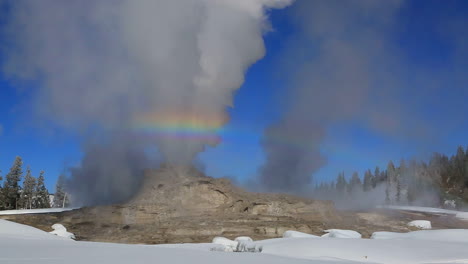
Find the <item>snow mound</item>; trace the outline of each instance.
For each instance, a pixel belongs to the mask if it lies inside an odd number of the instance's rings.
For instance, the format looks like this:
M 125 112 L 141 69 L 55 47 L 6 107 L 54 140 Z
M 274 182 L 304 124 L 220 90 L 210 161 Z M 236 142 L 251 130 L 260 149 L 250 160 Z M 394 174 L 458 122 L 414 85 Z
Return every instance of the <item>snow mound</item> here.
M 211 248 L 211 251 L 237 252 L 262 252 L 263 248 L 263 246 L 254 242 L 253 241 L 250 237 L 242 236 L 244 237 L 238 237 L 234 240 L 231 240 L 224 237 L 215 237 L 212 242 L 212 243 L 216 245 L 216 246 Z
M 290 230 L 287 231 L 283 233 L 283 238 L 317 238 L 320 236 L 317 236 L 301 232 Z
M 54 236 L 49 235 L 48 233 L 33 227 L 12 222 L 5 220 L 0 219 L 0 237 L 7 238 L 15 238 L 20 237 L 24 239 L 30 240 L 34 240 L 39 239 L 37 240 L 48 239 L 54 239 Z
M 263 248 L 263 246 L 255 242 L 251 241 L 240 241 L 238 244 L 236 249 L 235 252 L 262 252 Z
M 0 215 L 9 215 L 28 214 L 32 214 L 51 213 L 57 213 L 66 211 L 70 211 L 78 208 L 45 208 L 43 209 L 30 209 L 10 210 L 0 210 Z
M 243 241 L 253 242 L 253 239 L 247 236 L 240 236 L 242 237 L 238 237 L 234 239 L 234 241 L 239 242 L 245 242 Z
M 235 252 L 239 243 L 238 241 L 234 241 L 224 237 L 215 237 L 212 241 L 213 244 L 219 245 L 219 246 L 212 249 L 212 250 L 216 251 Z
M 447 207 L 454 209 L 456 208 L 456 201 L 454 200 L 445 200 L 444 202 L 444 206 Z
M 410 222 L 409 221 L 408 226 L 410 226 L 415 227 L 421 229 L 430 229 L 432 228 L 431 223 L 430 221 L 424 220 L 415 220 Z
M 458 212 L 454 215 L 459 219 L 468 221 L 468 212 Z
M 353 230 L 332 229 L 331 229 L 326 230 L 324 231 L 328 233 L 323 235 L 322 236 L 322 237 L 333 238 L 362 238 L 362 235 L 359 233 Z
M 443 229 L 441 230 L 423 230 L 410 232 L 406 233 L 386 232 L 374 232 L 371 237 L 371 239 L 394 239 L 415 240 L 434 241 L 443 242 L 447 242 L 468 243 L 468 229 Z
M 55 224 L 51 227 L 55 230 L 48 233 L 52 234 L 57 235 L 57 236 L 71 239 L 75 239 L 75 235 L 73 233 L 67 232 L 66 228 L 61 224 Z
M 378 208 L 383 208 L 387 209 L 400 210 L 416 212 L 421 212 L 433 214 L 438 215 L 453 215 L 457 218 L 461 219 L 462 220 L 468 220 L 468 212 L 452 210 L 443 209 L 439 208 L 426 207 L 412 206 L 378 206 Z

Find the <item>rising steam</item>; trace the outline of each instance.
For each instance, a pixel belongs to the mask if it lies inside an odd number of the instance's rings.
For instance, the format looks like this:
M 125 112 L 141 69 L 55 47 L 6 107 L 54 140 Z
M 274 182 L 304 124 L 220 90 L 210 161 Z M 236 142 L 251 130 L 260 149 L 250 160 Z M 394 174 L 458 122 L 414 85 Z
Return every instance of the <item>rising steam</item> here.
M 285 73 L 287 88 L 282 95 L 282 117 L 264 131 L 263 147 L 266 155 L 266 161 L 259 171 L 261 185 L 275 191 L 300 192 L 305 189 L 310 193 L 312 177 L 327 161 L 322 151 L 329 144 L 336 144 L 330 134 L 346 135 L 339 130 L 352 124 L 388 141 L 403 143 L 414 152 L 426 158 L 441 145 L 438 139 L 451 137 L 466 120 L 460 110 L 466 105 L 467 64 L 468 56 L 466 26 L 466 17 L 449 17 L 442 11 L 431 19 L 423 14 L 414 19 L 419 21 L 418 25 L 432 25 L 436 30 L 429 33 L 440 42 L 455 49 L 455 53 L 444 57 L 445 62 L 437 62 L 436 66 L 431 63 L 432 55 L 425 50 L 424 59 L 414 58 L 414 49 L 435 49 L 432 45 L 409 36 L 403 28 L 410 27 L 413 20 L 400 22 L 410 8 L 419 8 L 418 3 L 411 7 L 409 1 L 397 0 L 382 1 L 364 0 L 321 0 L 313 1 L 304 0 L 295 2 L 289 13 L 295 30 L 287 42 L 279 64 L 287 66 L 280 71 Z M 384 153 L 377 153 L 384 160 L 398 159 L 403 157 L 388 156 Z M 337 175 L 328 175 L 329 179 Z
M 93 138 L 103 139 L 103 143 L 85 148 L 85 157 L 80 167 L 71 170 L 74 194 L 86 204 L 115 201 L 127 197 L 129 192 L 124 186 L 137 186 L 133 181 L 142 172 L 145 157 L 144 148 L 155 143 L 165 162 L 178 163 L 188 163 L 207 145 L 215 145 L 218 140 L 215 132 L 228 120 L 224 109 L 232 105 L 232 93 L 242 85 L 247 68 L 265 55 L 265 50 L 262 35 L 268 28 L 265 11 L 270 8 L 281 8 L 289 4 L 291 0 L 179 0 L 100 0 L 94 1 L 16 0 L 9 2 L 10 12 L 7 27 L 8 44 L 6 48 L 7 59 L 6 70 L 11 77 L 29 80 L 40 80 L 41 86 L 35 91 L 37 111 L 42 116 L 69 129 L 88 135 L 92 132 Z M 111 183 L 108 189 L 104 192 L 99 187 Z M 140 142 L 133 144 L 136 137 Z
M 300 191 L 305 188 L 310 188 L 311 175 L 327 163 L 321 152 L 322 143 L 325 139 L 327 127 L 335 122 L 349 119 L 361 114 L 368 102 L 371 90 L 378 81 L 382 81 L 389 76 L 380 76 L 385 67 L 376 67 L 379 62 L 388 61 L 385 44 L 386 33 L 391 25 L 394 13 L 399 6 L 399 1 L 331 1 L 298 1 L 293 10 L 300 31 L 298 41 L 292 43 L 286 54 L 287 65 L 291 66 L 289 80 L 290 87 L 287 92 L 288 103 L 281 120 L 266 129 L 263 144 L 267 159 L 266 163 L 260 170 L 260 182 L 268 188 L 277 191 Z

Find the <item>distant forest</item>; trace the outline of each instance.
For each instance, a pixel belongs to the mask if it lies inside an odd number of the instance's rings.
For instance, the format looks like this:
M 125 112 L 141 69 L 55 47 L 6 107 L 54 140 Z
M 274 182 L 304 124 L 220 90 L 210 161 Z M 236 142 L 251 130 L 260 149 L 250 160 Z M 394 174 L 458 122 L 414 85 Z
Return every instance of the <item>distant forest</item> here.
M 350 204 L 354 206 L 377 205 L 385 204 L 390 205 L 409 205 L 438 206 L 454 208 L 465 207 L 468 203 L 468 150 L 460 146 L 454 155 L 448 156 L 438 153 L 434 153 L 428 162 L 401 160 L 398 167 L 391 160 L 385 169 L 377 167 L 372 170 L 367 170 L 361 178 L 355 171 L 348 180 L 344 172 L 338 174 L 336 180 L 329 183 L 325 182 L 315 186 L 312 197 L 335 200 L 345 206 Z M 65 190 L 65 183 L 66 179 L 64 175 L 60 175 L 57 181 L 54 195 L 50 195 L 44 183 L 44 171 L 40 172 L 37 178 L 32 175 L 29 165 L 23 173 L 23 163 L 22 158 L 18 156 L 7 174 L 3 178 L 0 170 L 0 210 L 17 209 L 28 209 L 58 207 L 64 207 L 69 205 L 69 198 Z
M 377 167 L 375 169 L 366 171 L 361 179 L 357 172 L 354 172 L 348 181 L 343 172 L 338 174 L 336 180 L 330 183 L 322 183 L 316 186 L 314 192 L 314 196 L 321 197 L 327 197 L 334 200 L 338 199 L 347 200 L 355 198 L 360 199 L 364 203 L 373 201 L 364 201 L 371 199 L 376 203 L 381 203 L 389 205 L 402 205 L 407 204 L 412 205 L 435 206 L 450 207 L 454 208 L 466 206 L 468 199 L 468 147 L 466 151 L 460 145 L 455 154 L 449 157 L 439 153 L 434 153 L 428 163 L 414 160 L 407 161 L 402 159 L 398 167 L 390 160 L 385 170 Z
M 17 156 L 14 161 L 12 166 L 4 178 L 3 178 L 0 170 L 0 176 L 0 186 L 0 210 L 25 209 L 32 209 L 56 207 L 64 207 L 68 205 L 68 199 L 64 188 L 65 184 L 65 178 L 62 174 L 58 179 L 54 196 L 50 195 L 45 185 L 45 172 L 42 170 L 37 178 L 32 175 L 30 167 L 28 166 L 25 173 L 23 171 L 23 161 L 21 157 Z

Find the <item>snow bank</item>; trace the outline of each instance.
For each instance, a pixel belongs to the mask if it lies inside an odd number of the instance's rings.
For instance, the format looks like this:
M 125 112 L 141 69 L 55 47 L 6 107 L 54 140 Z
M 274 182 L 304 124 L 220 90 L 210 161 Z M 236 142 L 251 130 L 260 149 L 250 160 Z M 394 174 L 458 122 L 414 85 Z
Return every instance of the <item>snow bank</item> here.
M 427 230 L 415 231 L 406 233 L 386 232 L 374 232 L 371 237 L 371 239 L 394 239 L 417 240 L 433 241 L 442 242 L 447 242 L 468 243 L 468 229 L 446 229 L 444 230 Z
M 237 237 L 234 241 L 223 237 L 215 237 L 212 242 L 216 246 L 211 248 L 211 251 L 237 252 L 262 252 L 262 245 L 255 242 L 249 237 L 243 236 Z
M 408 223 L 408 226 L 415 227 L 421 229 L 430 229 L 432 228 L 431 223 L 430 221 L 424 220 L 415 220 Z
M 250 241 L 240 241 L 238 244 L 236 249 L 235 252 L 262 252 L 263 248 L 264 247 L 260 244 L 256 242 Z
M 0 219 L 0 238 L 9 239 L 20 238 L 30 240 L 56 240 L 62 238 L 57 237 L 39 229 L 33 227 L 12 222 L 5 220 Z
M 66 238 L 71 239 L 75 239 L 75 235 L 73 233 L 67 232 L 66 228 L 61 224 L 55 224 L 51 227 L 55 230 L 48 233 L 52 234 L 57 235 L 57 236 Z
M 392 209 L 396 210 L 400 210 L 416 212 L 420 212 L 433 214 L 440 215 L 453 215 L 457 218 L 461 219 L 462 220 L 468 220 L 468 212 L 452 210 L 443 209 L 439 208 L 426 207 L 410 206 L 379 206 L 378 208 Z
M 59 263 L 76 264 L 90 263 L 109 264 L 136 264 L 159 263 L 182 264 L 192 263 L 215 264 L 285 264 L 306 264 L 311 262 L 307 260 L 263 254 L 228 254 L 210 251 L 206 244 L 201 247 L 197 244 L 161 245 L 132 245 L 75 241 L 56 236 L 31 227 L 10 222 L 0 219 L 0 263 L 11 264 L 55 264 Z M 36 239 L 28 239 L 32 236 Z
M 244 240 L 245 243 L 253 243 L 259 251 L 259 244 L 263 245 L 261 254 L 227 254 L 223 252 L 209 251 L 214 244 L 140 245 L 132 245 L 74 241 L 49 234 L 38 229 L 6 221 L 0 219 L 0 246 L 1 252 L 0 263 L 45 264 L 59 263 L 76 264 L 89 263 L 112 264 L 133 264 L 160 263 L 183 264 L 192 263 L 215 264 L 278 264 L 282 263 L 295 264 L 346 264 L 369 263 L 404 264 L 439 263 L 468 263 L 468 230 L 423 230 L 403 234 L 386 232 L 376 232 L 375 235 L 386 233 L 386 239 L 318 239 L 314 238 L 292 239 L 279 238 L 253 242 Z M 225 238 L 219 238 L 215 241 L 224 244 L 236 242 Z M 251 250 L 252 246 L 246 245 L 246 251 Z
M 260 241 L 263 245 L 263 250 L 261 255 L 266 254 L 276 255 L 286 257 L 309 259 L 313 264 L 324 263 L 328 264 L 332 261 L 345 264 L 358 263 L 412 264 L 431 263 L 468 263 L 468 244 L 467 240 L 468 236 L 468 229 L 463 232 L 459 230 L 442 230 L 447 232 L 443 232 L 439 234 L 430 234 L 438 230 L 423 230 L 410 233 L 426 233 L 425 235 L 421 234 L 417 234 L 406 237 L 393 237 L 396 239 L 317 239 L 313 238 L 295 239 L 281 239 Z
M 233 252 L 236 250 L 239 243 L 239 242 L 228 239 L 224 237 L 215 237 L 212 241 L 213 244 L 218 245 L 220 245 L 217 247 L 215 247 L 211 250 L 218 251 Z
M 464 220 L 468 221 L 468 212 L 461 212 L 457 211 L 455 215 L 458 218 L 462 220 Z
M 253 239 L 247 236 L 240 236 L 242 237 L 238 237 L 234 239 L 234 241 L 238 242 L 249 241 L 247 242 L 252 242 L 253 240 Z
M 301 232 L 290 230 L 287 231 L 283 233 L 283 238 L 317 238 L 320 236 L 317 236 Z
M 0 210 L 0 215 L 9 215 L 28 214 L 32 214 L 51 213 L 56 213 L 73 210 L 78 208 L 46 208 L 42 209 L 30 209 L 10 210 Z
M 362 235 L 359 233 L 355 231 L 351 230 L 331 229 L 327 229 L 329 230 L 323 230 L 328 233 L 321 236 L 323 237 L 334 238 L 362 238 Z

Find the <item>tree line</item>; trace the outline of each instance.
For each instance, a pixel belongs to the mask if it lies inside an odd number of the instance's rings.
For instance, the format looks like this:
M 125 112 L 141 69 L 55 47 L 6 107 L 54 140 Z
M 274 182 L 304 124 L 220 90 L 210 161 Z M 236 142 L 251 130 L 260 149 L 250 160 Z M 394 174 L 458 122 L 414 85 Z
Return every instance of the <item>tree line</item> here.
M 314 192 L 316 197 L 321 197 L 326 196 L 330 198 L 334 197 L 346 199 L 360 196 L 364 198 L 366 194 L 373 194 L 367 199 L 376 199 L 390 205 L 407 204 L 414 204 L 430 206 L 440 206 L 459 207 L 465 205 L 468 201 L 468 147 L 466 151 L 460 145 L 454 155 L 448 156 L 438 153 L 434 153 L 428 162 L 412 160 L 408 161 L 402 159 L 397 167 L 391 160 L 385 169 L 382 169 L 377 166 L 372 170 L 366 170 L 362 177 L 355 171 L 348 180 L 345 176 L 344 172 L 339 173 L 335 181 L 328 183 L 324 182 L 316 186 Z
M 68 206 L 69 200 L 64 188 L 65 184 L 65 178 L 62 174 L 57 181 L 55 193 L 51 196 L 45 185 L 45 172 L 41 170 L 37 178 L 32 175 L 30 167 L 28 165 L 25 173 L 23 170 L 23 161 L 21 157 L 17 156 L 14 161 L 12 166 L 4 178 L 3 178 L 0 170 L 0 183 L 0 210 L 25 209 L 31 209 L 57 207 L 63 207 Z

